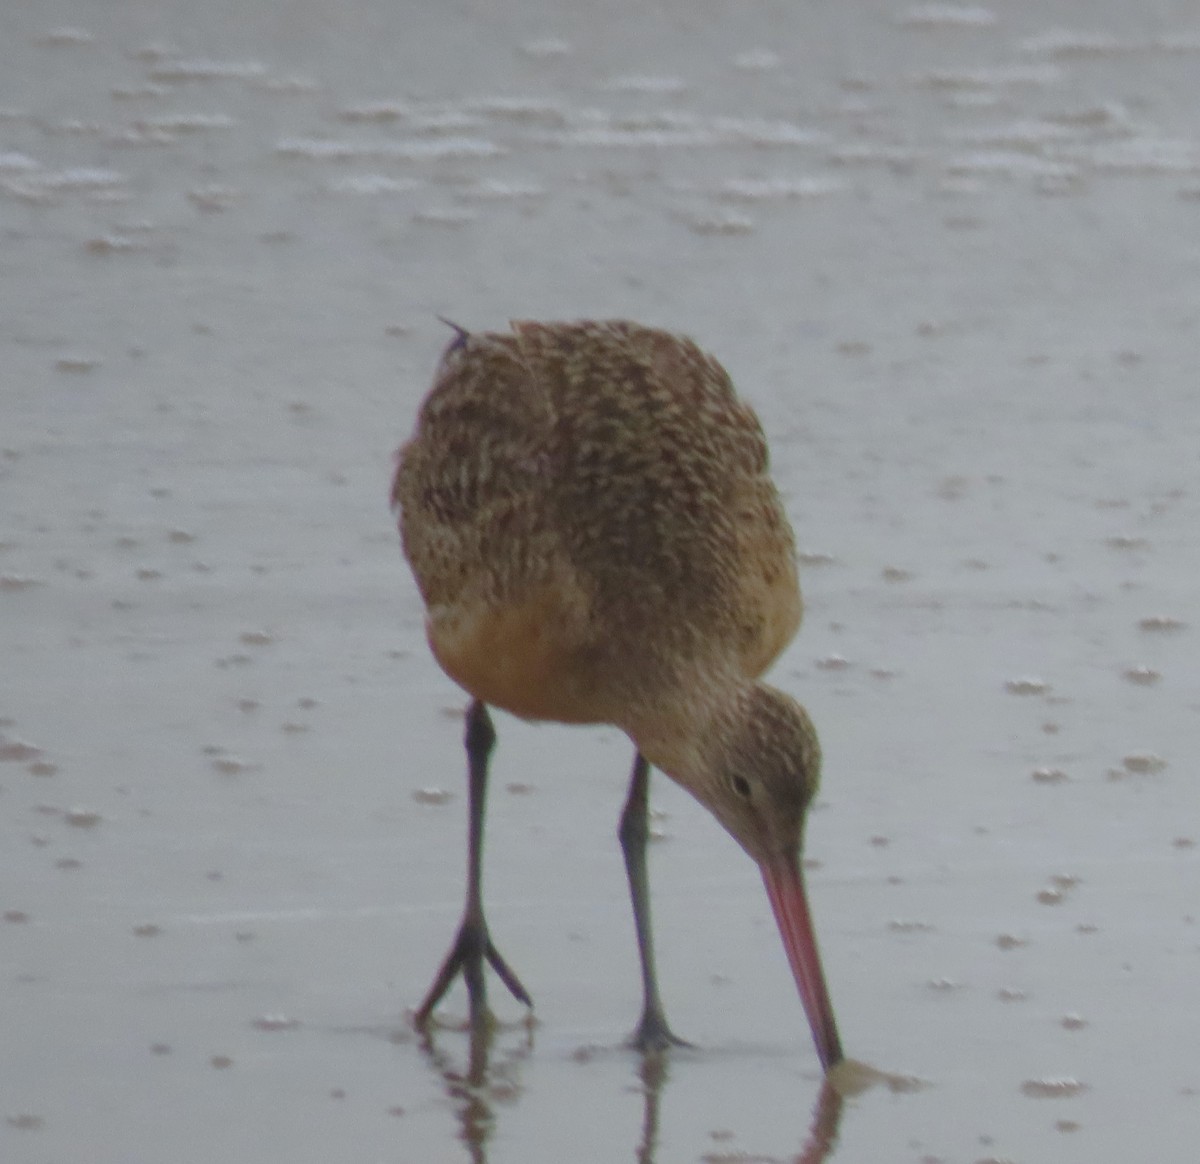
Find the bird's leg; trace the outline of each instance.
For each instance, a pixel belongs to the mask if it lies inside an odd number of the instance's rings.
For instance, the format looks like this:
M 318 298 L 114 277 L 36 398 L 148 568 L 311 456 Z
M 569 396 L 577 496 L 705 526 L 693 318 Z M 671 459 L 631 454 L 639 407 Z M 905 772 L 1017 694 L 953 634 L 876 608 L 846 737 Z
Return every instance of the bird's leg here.
M 484 973 L 484 960 L 489 963 L 513 995 L 527 1006 L 532 1007 L 532 1002 L 524 987 L 494 946 L 489 936 L 482 904 L 482 860 L 488 761 L 497 737 L 485 704 L 475 699 L 466 714 L 465 746 L 468 759 L 469 793 L 468 873 L 465 907 L 458 934 L 414 1019 L 419 1028 L 426 1024 L 433 1010 L 458 974 L 462 973 L 468 994 L 471 1029 L 480 1030 L 489 1020 Z
M 648 812 L 649 765 L 640 752 L 635 757 L 627 800 L 622 814 L 618 833 L 624 857 L 630 889 L 643 982 L 644 1004 L 642 1016 L 630 1040 L 631 1045 L 645 1052 L 659 1052 L 670 1046 L 689 1046 L 686 1042 L 673 1034 L 666 1021 L 658 989 L 654 955 L 646 861 L 646 848 L 649 835 Z

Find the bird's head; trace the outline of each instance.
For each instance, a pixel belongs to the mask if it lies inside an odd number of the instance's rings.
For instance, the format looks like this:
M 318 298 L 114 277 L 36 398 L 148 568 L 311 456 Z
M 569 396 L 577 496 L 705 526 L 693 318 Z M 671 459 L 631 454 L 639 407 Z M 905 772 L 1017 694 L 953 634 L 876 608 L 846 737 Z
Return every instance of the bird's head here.
M 821 753 L 816 731 L 806 711 L 787 694 L 762 684 L 755 684 L 742 690 L 733 704 L 718 711 L 708 734 L 704 779 L 695 789 L 703 802 L 740 845 L 760 866 L 801 852 L 806 815 L 820 785 Z
M 692 772 L 666 770 L 701 801 L 759 866 L 823 1066 L 828 1070 L 844 1058 L 826 985 L 805 893 L 801 856 L 807 813 L 819 787 L 821 754 L 816 732 L 806 711 L 788 695 L 761 683 L 742 687 L 735 698 L 715 712 L 694 755 Z

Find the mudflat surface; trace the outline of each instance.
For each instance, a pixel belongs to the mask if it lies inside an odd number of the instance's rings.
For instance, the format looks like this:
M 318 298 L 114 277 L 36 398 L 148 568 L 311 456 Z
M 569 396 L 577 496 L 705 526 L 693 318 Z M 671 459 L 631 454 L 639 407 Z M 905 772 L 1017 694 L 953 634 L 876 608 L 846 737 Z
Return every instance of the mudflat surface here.
M 1188 1159 L 1200 1135 L 1196 808 L 1191 748 L 1197 725 L 1196 357 L 1200 311 L 1200 22 L 1189 4 L 844 5 L 737 0 L 658 4 L 144 3 L 37 0 L 0 13 L 0 1157 L 13 1163 L 659 1161 L 1116 1162 Z M 664 994 L 674 1027 L 697 1044 L 655 1074 L 621 1046 L 640 999 L 616 824 L 631 755 L 618 732 L 499 723 L 486 881 L 492 932 L 537 999 L 535 1027 L 493 986 L 504 1027 L 473 1062 L 456 993 L 430 1047 L 408 1024 L 458 919 L 463 866 L 462 696 L 427 656 L 420 607 L 386 507 L 389 470 L 447 337 L 438 312 L 476 329 L 523 317 L 625 316 L 686 331 L 721 358 L 762 417 L 803 553 L 807 624 L 772 677 L 807 703 L 825 745 L 825 788 L 809 825 L 810 893 L 845 1044 L 854 1057 L 922 1084 L 818 1105 L 821 1077 L 758 876 L 743 855 L 686 795 L 658 777 L 652 877 Z

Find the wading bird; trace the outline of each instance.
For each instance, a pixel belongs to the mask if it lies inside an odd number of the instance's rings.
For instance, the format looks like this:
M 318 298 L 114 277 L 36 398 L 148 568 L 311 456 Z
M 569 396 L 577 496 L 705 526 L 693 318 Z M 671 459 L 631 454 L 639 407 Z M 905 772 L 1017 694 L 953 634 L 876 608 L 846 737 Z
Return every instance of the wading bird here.
M 508 332 L 470 333 L 456 326 L 410 440 L 400 451 L 393 489 L 403 546 L 426 606 L 428 640 L 439 665 L 473 697 L 465 720 L 470 794 L 466 909 L 455 941 L 414 1019 L 422 1026 L 459 972 L 466 979 L 472 1028 L 488 1023 L 483 963 L 489 963 L 515 997 L 530 1006 L 530 997 L 489 936 L 480 894 L 487 765 L 495 740 L 489 704 L 529 720 L 610 724 L 627 732 L 637 750 L 619 831 L 630 887 L 643 980 L 645 1008 L 631 1042 L 646 1051 L 678 1043 L 666 1022 L 656 980 L 645 860 L 649 764 L 655 765 L 694 795 L 759 865 L 822 1064 L 828 1071 L 843 1057 L 806 899 L 801 860 L 805 819 L 820 779 L 820 750 L 812 722 L 797 701 L 759 679 L 792 638 L 802 618 L 793 535 L 769 471 L 766 442 L 755 412 L 739 400 L 723 367 L 686 338 L 624 321 L 516 324 Z

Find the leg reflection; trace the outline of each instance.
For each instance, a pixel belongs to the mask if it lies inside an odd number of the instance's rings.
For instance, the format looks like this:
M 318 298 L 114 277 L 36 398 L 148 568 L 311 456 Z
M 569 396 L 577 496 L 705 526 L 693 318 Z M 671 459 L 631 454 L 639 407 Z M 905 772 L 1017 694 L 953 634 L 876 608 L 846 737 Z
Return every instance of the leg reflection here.
M 659 1133 L 661 1098 L 669 1077 L 670 1060 L 661 1054 L 647 1053 L 642 1056 L 638 1074 L 641 1082 L 644 1106 L 641 1139 L 635 1152 L 636 1164 L 655 1164 Z M 824 1078 L 815 1106 L 807 1140 L 793 1164 L 822 1164 L 830 1158 L 837 1143 L 845 1099 L 828 1080 Z
M 653 1052 L 642 1055 L 639 1072 L 644 1100 L 644 1108 L 641 1141 L 635 1153 L 637 1164 L 654 1164 L 659 1128 L 660 1099 L 663 1086 L 666 1082 L 669 1070 L 667 1056 Z
M 437 1044 L 431 1027 L 422 1033 L 420 1047 L 427 1060 L 441 1077 L 446 1094 L 453 1103 L 459 1123 L 459 1138 L 467 1148 L 471 1164 L 487 1164 L 487 1147 L 496 1123 L 496 1107 L 515 1102 L 521 1096 L 520 1066 L 533 1049 L 532 1024 L 526 1025 L 523 1038 L 515 1046 L 499 1047 L 498 1043 L 507 1042 L 504 1031 L 498 1031 L 490 1024 L 469 1027 L 467 1059 L 465 1066 Z
M 458 1137 L 466 1148 L 471 1164 L 487 1164 L 489 1144 L 496 1128 L 499 1108 L 513 1105 L 524 1093 L 520 1070 L 533 1051 L 532 1024 L 519 1039 L 511 1028 L 495 1028 L 489 1025 L 467 1029 L 466 1062 L 437 1043 L 433 1027 L 423 1032 L 420 1047 L 426 1059 L 440 1077 L 446 1094 L 452 1102 L 459 1125 Z M 662 1100 L 672 1069 L 672 1060 L 659 1052 L 640 1055 L 637 1070 L 643 1102 L 640 1136 L 633 1155 L 637 1164 L 656 1164 Z M 792 1164 L 822 1164 L 831 1159 L 838 1140 L 844 1105 L 843 1097 L 827 1079 L 822 1081 L 805 1144 Z M 461 1040 L 450 1036 L 456 1047 Z

